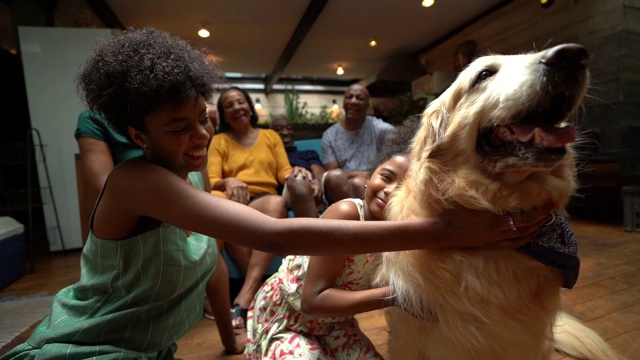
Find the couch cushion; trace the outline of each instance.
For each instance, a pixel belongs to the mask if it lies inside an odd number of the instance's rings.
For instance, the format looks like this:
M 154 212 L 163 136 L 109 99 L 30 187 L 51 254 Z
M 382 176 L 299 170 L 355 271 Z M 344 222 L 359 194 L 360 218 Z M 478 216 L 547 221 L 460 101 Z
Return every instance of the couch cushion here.
M 313 150 L 317 152 L 320 158 L 321 161 L 322 159 L 322 140 L 321 138 L 318 138 L 314 139 L 310 139 L 298 140 L 294 141 L 294 147 L 295 145 L 298 151 L 309 150 Z

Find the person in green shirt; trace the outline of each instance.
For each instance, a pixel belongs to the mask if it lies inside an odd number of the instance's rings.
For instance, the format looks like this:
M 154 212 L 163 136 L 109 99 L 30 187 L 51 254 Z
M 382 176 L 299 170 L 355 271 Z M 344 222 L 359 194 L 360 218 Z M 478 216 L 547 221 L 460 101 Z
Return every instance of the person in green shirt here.
M 78 184 L 81 191 L 79 195 L 83 246 L 86 241 L 88 234 L 88 225 L 91 212 L 108 175 L 115 165 L 127 159 L 144 155 L 142 148 L 114 130 L 106 120 L 102 114 L 88 110 L 84 110 L 79 115 L 74 136 L 78 144 L 79 152 L 79 161 L 82 184 Z

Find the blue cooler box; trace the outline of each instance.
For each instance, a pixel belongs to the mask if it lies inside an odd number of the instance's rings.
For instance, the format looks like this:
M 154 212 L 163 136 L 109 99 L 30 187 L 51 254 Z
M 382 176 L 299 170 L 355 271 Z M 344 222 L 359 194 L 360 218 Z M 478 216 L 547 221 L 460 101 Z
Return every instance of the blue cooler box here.
M 5 287 L 22 276 L 25 272 L 26 264 L 26 244 L 24 232 L 24 226 L 11 217 L 0 217 L 0 289 Z

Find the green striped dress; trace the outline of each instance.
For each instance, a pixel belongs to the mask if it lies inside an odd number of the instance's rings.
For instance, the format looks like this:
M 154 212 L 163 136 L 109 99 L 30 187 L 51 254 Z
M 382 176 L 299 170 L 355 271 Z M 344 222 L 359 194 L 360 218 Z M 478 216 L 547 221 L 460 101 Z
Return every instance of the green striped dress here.
M 0 359 L 172 359 L 176 348 L 175 342 L 182 336 L 202 317 L 205 286 L 217 262 L 218 255 L 215 239 L 195 233 L 187 237 L 182 230 L 164 222 L 159 227 L 141 235 L 119 241 L 102 240 L 90 234 L 81 258 L 81 276 L 78 282 L 60 291 L 53 300 L 51 312 L 34 331 L 27 341 L 4 355 Z M 201 187 L 202 181 L 198 173 L 191 173 L 190 179 L 194 185 Z

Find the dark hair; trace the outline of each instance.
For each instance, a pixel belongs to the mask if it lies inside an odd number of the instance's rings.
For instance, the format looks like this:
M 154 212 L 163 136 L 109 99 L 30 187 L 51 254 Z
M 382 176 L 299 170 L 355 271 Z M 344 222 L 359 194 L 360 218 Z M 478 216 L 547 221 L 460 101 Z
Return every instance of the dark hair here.
M 220 96 L 217 102 L 217 108 L 219 116 L 219 132 L 221 133 L 230 130 L 230 126 L 225 117 L 223 104 L 222 103 L 222 98 L 225 93 L 231 90 L 237 90 L 243 94 L 250 108 L 251 112 L 251 118 L 250 123 L 252 127 L 256 127 L 259 119 L 252 100 L 250 96 L 247 91 L 234 86 L 227 89 L 221 92 Z
M 91 110 L 103 113 L 110 124 L 120 133 L 128 137 L 127 127 L 131 126 L 139 131 L 146 131 L 144 120 L 148 115 L 164 107 L 176 107 L 181 105 L 191 97 L 211 98 L 214 92 L 214 84 L 225 81 L 223 73 L 207 60 L 205 51 L 192 48 L 187 42 L 162 31 L 151 28 L 135 29 L 130 28 L 114 36 L 102 40 L 96 48 L 78 77 L 78 89 Z
M 397 126 L 393 134 L 386 138 L 382 148 L 372 165 L 370 172 L 372 173 L 382 164 L 394 156 L 400 155 L 401 156 L 408 155 L 411 151 L 411 147 L 413 139 L 421 121 L 423 115 L 412 115 Z

